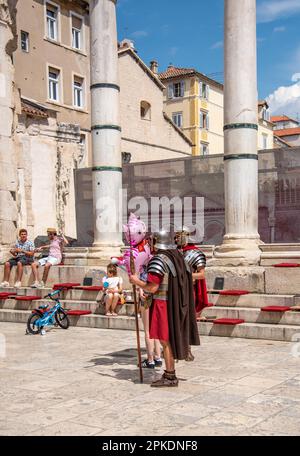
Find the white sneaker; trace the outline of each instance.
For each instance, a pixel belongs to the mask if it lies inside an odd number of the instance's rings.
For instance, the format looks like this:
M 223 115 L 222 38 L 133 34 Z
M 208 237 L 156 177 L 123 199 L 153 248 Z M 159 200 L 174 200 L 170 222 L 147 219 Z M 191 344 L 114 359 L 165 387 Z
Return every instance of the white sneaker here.
M 39 288 L 39 284 L 40 285 L 38 281 L 35 281 L 31 286 L 31 288 Z
M 1 287 L 9 287 L 10 286 L 9 283 L 10 282 L 4 281 L 0 284 Z
M 14 285 L 14 287 L 18 288 L 21 287 L 21 281 L 17 281 Z
M 39 288 L 44 288 L 45 286 L 45 285 L 43 281 L 40 281 L 39 286 Z

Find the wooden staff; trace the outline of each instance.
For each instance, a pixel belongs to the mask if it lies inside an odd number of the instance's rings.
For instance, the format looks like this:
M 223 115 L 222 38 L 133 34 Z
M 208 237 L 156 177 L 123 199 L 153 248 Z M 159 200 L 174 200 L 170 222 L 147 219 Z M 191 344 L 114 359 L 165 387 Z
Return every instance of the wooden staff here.
M 140 383 L 143 383 L 143 378 L 142 363 L 141 356 L 140 339 L 139 332 L 138 311 L 138 305 L 137 300 L 136 285 L 134 284 L 132 285 L 133 291 L 134 303 L 135 313 L 136 335 L 137 341 L 137 345 L 138 363 L 140 375 Z M 135 274 L 135 267 L 132 246 L 130 228 L 128 227 L 129 238 L 130 248 L 130 268 L 131 274 Z

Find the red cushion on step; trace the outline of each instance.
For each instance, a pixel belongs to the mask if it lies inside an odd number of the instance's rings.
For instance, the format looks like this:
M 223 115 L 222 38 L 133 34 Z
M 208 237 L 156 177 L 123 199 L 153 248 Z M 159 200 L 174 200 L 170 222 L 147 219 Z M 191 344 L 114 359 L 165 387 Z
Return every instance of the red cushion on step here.
M 300 264 L 296 263 L 280 263 L 278 264 L 274 264 L 273 267 L 300 267 Z
M 102 291 L 103 289 L 103 287 L 101 286 L 77 286 L 73 288 L 77 290 L 92 291 Z
M 66 282 L 68 283 L 58 283 L 53 285 L 53 290 L 56 290 L 61 288 L 70 289 L 76 286 L 80 286 L 82 284 L 78 283 Z
M 222 295 L 230 295 L 237 296 L 242 295 L 249 294 L 249 291 L 243 290 L 220 290 L 219 294 Z
M 234 319 L 224 318 L 214 319 L 213 322 L 214 324 L 227 325 L 235 325 L 240 324 L 245 322 L 245 320 L 241 319 Z
M 13 298 L 18 301 L 25 301 L 40 300 L 41 298 L 40 296 L 36 296 L 32 295 L 34 296 L 14 296 Z
M 68 315 L 76 315 L 78 316 L 91 314 L 93 312 L 86 310 L 88 311 L 78 310 L 72 310 L 67 312 Z
M 0 299 L 6 299 L 10 297 L 12 297 L 16 295 L 16 293 L 2 292 L 0 294 Z
M 261 311 L 278 312 L 283 312 L 288 311 L 292 308 L 288 306 L 266 306 L 262 308 L 261 307 Z

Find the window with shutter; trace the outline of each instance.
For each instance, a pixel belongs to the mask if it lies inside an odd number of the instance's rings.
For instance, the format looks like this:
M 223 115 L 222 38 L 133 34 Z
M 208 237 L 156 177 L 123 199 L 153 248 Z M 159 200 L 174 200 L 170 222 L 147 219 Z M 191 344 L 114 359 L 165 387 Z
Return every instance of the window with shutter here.
M 72 47 L 76 49 L 82 49 L 82 37 L 83 33 L 82 30 L 83 26 L 83 22 L 82 19 L 72 14 Z
M 74 106 L 81 108 L 85 107 L 84 106 L 84 79 L 76 76 L 74 76 L 73 85 L 73 92 Z
M 172 115 L 172 119 L 174 123 L 175 123 L 177 127 L 181 128 L 183 124 L 182 123 L 183 118 L 182 113 L 183 112 L 176 112 L 178 113 L 173 113 Z
M 53 101 L 60 101 L 60 71 L 57 69 L 53 68 L 49 68 L 48 73 L 48 85 L 49 99 Z
M 171 99 L 172 99 L 174 95 L 172 94 L 174 93 L 173 88 L 173 84 L 169 84 L 168 87 L 168 98 Z
M 203 113 L 201 110 L 200 115 L 200 128 L 203 128 L 204 126 L 204 122 Z
M 209 85 L 206 85 L 206 99 L 208 100 L 209 99 L 209 95 L 210 87 Z
M 185 82 L 183 81 L 181 81 L 180 86 L 180 97 L 183 97 L 184 96 L 185 88 Z
M 21 32 L 21 47 L 22 51 L 27 52 L 29 52 L 29 36 L 28 32 L 22 31 Z
M 58 38 L 58 7 L 55 6 L 49 3 L 46 3 L 46 9 L 47 29 L 47 37 L 53 40 L 57 40 Z

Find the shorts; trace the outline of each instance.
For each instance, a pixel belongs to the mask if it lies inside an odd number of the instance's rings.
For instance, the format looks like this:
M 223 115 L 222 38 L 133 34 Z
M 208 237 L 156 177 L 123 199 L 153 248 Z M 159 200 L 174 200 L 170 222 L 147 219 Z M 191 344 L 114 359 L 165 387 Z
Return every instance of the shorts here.
M 40 266 L 45 266 L 46 263 L 50 263 L 52 266 L 60 264 L 61 260 L 51 256 L 47 256 L 49 257 L 41 258 L 38 262 Z
M 22 256 L 18 258 L 12 258 L 8 260 L 10 267 L 17 266 L 17 263 L 20 262 L 23 266 L 30 265 L 32 264 L 33 260 L 33 258 L 29 258 L 24 256 Z

